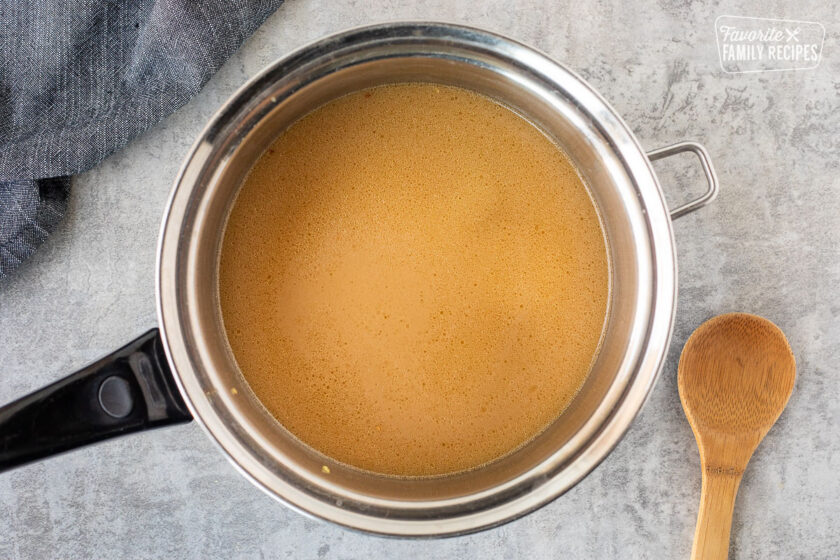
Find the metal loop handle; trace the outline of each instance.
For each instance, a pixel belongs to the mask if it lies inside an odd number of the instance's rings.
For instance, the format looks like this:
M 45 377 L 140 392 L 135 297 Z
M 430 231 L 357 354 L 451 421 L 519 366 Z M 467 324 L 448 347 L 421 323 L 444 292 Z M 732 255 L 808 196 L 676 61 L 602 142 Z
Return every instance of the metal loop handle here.
M 716 198 L 719 190 L 719 185 L 717 176 L 708 153 L 701 144 L 691 141 L 685 141 L 647 152 L 647 156 L 650 161 L 661 159 L 680 153 L 690 151 L 697 155 L 699 159 L 708 183 L 708 189 L 703 195 L 678 207 L 670 212 L 671 219 L 675 220 L 706 205 Z

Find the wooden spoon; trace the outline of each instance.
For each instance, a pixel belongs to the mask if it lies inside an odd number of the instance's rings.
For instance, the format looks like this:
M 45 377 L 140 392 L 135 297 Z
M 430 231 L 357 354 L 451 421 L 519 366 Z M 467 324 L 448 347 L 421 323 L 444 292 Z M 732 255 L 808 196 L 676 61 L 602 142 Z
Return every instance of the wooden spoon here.
M 678 388 L 684 410 L 695 435 L 700 452 L 702 469 L 702 494 L 691 560 L 715 560 L 727 558 L 734 502 L 743 473 L 754 451 L 782 412 L 791 394 L 795 378 L 795 359 L 783 332 L 771 322 L 758 316 L 742 313 L 733 313 L 715 317 L 702 324 L 689 338 L 682 352 L 678 369 Z

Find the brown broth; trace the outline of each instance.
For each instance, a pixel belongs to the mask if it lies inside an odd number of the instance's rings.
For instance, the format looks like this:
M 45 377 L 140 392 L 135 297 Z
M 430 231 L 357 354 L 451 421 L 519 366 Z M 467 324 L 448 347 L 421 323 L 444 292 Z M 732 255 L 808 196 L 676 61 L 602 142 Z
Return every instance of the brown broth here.
M 374 472 L 405 476 L 443 474 L 473 468 L 503 456 L 537 435 L 565 409 L 586 379 L 605 324 L 609 286 L 606 244 L 596 210 L 576 170 L 562 151 L 534 126 L 505 107 L 467 90 L 430 84 L 398 84 L 356 92 L 318 108 L 287 129 L 255 165 L 240 191 L 226 228 L 221 255 L 219 289 L 222 314 L 230 345 L 242 374 L 264 407 L 303 442 L 338 461 Z

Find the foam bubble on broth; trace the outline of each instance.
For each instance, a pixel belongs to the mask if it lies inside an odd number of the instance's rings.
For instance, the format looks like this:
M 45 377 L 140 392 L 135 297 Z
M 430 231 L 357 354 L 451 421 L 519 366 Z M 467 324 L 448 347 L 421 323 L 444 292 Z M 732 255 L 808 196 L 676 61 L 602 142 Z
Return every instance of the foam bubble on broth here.
M 226 227 L 220 261 L 219 288 L 222 315 L 233 354 L 248 384 L 270 413 L 306 444 L 337 460 L 369 471 L 404 476 L 444 474 L 473 468 L 504 455 L 534 437 L 561 413 L 585 381 L 605 323 L 609 275 L 605 240 L 593 203 L 570 161 L 542 132 L 507 108 L 468 90 L 431 84 L 397 84 L 356 92 L 320 107 L 288 128 L 256 163 L 239 194 Z

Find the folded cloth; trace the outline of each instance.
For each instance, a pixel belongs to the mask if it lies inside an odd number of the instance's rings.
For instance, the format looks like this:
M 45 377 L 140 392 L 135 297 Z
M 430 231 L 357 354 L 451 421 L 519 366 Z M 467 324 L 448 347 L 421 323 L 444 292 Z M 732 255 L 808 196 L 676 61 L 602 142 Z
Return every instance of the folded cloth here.
M 59 222 L 64 211 L 70 183 L 69 176 L 87 170 L 188 101 L 239 46 L 284 0 L 0 0 L 0 278 L 8 273 L 30 255 Z

